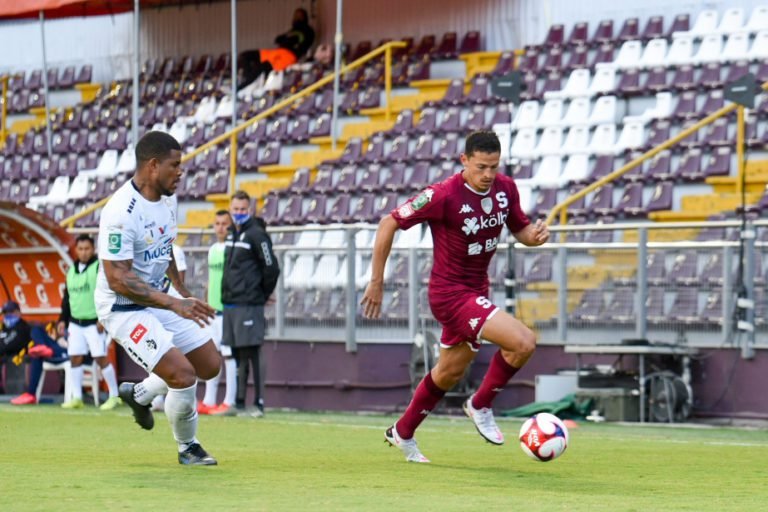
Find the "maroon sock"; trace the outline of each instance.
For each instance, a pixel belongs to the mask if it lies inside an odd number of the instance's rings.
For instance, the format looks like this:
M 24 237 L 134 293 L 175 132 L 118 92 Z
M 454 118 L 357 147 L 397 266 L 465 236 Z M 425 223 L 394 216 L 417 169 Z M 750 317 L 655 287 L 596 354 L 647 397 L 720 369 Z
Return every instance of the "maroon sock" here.
M 415 391 L 413 397 L 404 414 L 396 423 L 397 432 L 401 438 L 406 439 L 412 438 L 415 430 L 443 397 L 446 391 L 439 388 L 434 382 L 429 372 L 422 380 Z
M 494 354 L 484 378 L 480 386 L 472 398 L 472 404 L 475 409 L 490 408 L 492 402 L 498 394 L 512 377 L 516 374 L 519 369 L 512 366 L 504 360 L 500 350 Z

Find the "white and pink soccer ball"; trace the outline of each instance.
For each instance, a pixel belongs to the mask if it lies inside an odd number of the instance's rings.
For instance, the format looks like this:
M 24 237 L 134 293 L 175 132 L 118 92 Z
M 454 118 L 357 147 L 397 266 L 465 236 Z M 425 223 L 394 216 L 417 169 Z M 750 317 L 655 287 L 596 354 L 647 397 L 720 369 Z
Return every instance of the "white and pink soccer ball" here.
M 535 460 L 545 462 L 558 458 L 567 448 L 569 441 L 568 429 L 558 417 L 548 413 L 538 413 L 526 421 L 521 427 L 519 438 L 522 450 L 530 457 Z

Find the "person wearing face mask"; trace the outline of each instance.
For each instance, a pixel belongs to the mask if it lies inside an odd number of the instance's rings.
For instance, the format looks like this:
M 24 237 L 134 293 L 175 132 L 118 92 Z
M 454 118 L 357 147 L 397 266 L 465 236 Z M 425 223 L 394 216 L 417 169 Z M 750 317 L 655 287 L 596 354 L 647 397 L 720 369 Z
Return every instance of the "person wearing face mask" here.
M 61 363 L 67 359 L 66 351 L 51 339 L 40 326 L 31 326 L 22 318 L 19 305 L 13 301 L 7 301 L 2 308 L 2 324 L 0 328 L 0 362 L 7 359 L 17 365 L 21 364 L 25 356 L 30 357 L 30 365 L 29 380 L 26 392 L 11 400 L 12 405 L 33 405 L 37 403 L 36 392 L 42 373 L 43 362 Z
M 235 407 L 241 413 L 262 418 L 264 411 L 263 389 L 264 375 L 264 366 L 260 359 L 260 348 L 265 336 L 266 321 L 264 314 L 264 306 L 275 289 L 280 271 L 277 259 L 272 249 L 272 243 L 263 220 L 252 215 L 251 198 L 245 191 L 238 191 L 231 197 L 230 212 L 233 222 L 225 241 L 224 268 L 222 283 L 223 323 L 223 345 L 231 346 L 236 360 L 238 377 Z M 246 410 L 245 404 L 249 369 L 249 365 L 253 368 L 255 388 L 254 407 Z

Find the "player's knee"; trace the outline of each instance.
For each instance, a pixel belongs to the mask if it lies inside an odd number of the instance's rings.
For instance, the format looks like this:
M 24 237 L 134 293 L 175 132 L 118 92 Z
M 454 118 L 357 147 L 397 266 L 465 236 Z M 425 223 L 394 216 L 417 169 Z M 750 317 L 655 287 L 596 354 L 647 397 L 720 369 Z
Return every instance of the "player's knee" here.
M 220 372 L 220 365 L 218 366 L 213 366 L 199 370 L 198 377 L 203 380 L 209 380 L 214 378 L 218 376 Z
M 77 367 L 83 364 L 84 358 L 83 356 L 71 356 L 70 359 L 70 365 L 73 367 Z
M 522 331 L 519 342 L 520 350 L 519 348 L 520 355 L 524 356 L 527 358 L 533 355 L 536 348 L 537 339 L 535 333 L 530 329 L 526 328 Z
M 197 377 L 194 370 L 191 365 L 190 366 L 180 367 L 174 369 L 171 374 L 166 376 L 165 379 L 169 387 L 178 389 L 187 388 L 195 385 L 197 381 Z
M 443 389 L 450 389 L 460 381 L 464 375 L 465 369 L 457 366 L 452 366 L 450 367 L 446 367 L 439 370 L 435 380 L 436 384 Z

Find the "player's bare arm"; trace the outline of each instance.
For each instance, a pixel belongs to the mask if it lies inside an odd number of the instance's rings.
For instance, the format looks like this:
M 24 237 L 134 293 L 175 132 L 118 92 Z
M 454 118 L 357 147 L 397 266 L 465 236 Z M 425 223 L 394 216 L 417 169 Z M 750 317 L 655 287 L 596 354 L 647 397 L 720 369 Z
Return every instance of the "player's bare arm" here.
M 161 291 L 154 289 L 132 271 L 132 260 L 125 260 L 117 261 L 103 260 L 105 275 L 110 288 L 117 293 L 140 305 L 170 310 L 183 317 L 194 321 L 202 327 L 208 324 L 215 315 L 214 309 L 201 300 L 194 298 L 177 299 Z
M 166 275 L 170 280 L 172 285 L 179 293 L 183 297 L 187 298 L 192 296 L 184 284 L 174 258 L 172 250 L 171 252 L 171 258 L 170 262 L 166 271 Z
M 547 224 L 540 219 L 533 223 L 528 225 L 520 231 L 514 234 L 515 238 L 520 242 L 527 246 L 541 246 L 549 240 L 550 233 Z
M 371 274 L 371 279 L 366 289 L 363 297 L 361 303 L 363 307 L 363 313 L 365 317 L 374 319 L 380 317 L 383 294 L 383 282 L 385 265 L 391 250 L 392 245 L 395 234 L 399 228 L 398 224 L 391 215 L 386 215 L 380 222 L 375 236 L 375 240 L 372 253 Z

